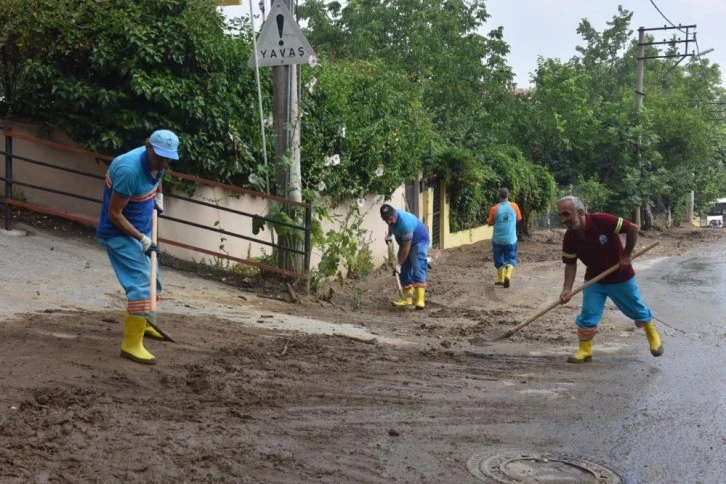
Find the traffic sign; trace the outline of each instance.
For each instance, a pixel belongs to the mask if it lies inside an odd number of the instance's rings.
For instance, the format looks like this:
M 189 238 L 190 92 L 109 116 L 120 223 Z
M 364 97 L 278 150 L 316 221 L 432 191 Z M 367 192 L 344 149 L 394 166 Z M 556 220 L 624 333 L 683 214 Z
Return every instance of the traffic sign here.
M 269 15 L 263 24 L 257 42 L 257 61 L 259 66 L 277 66 L 308 63 L 315 53 L 303 35 L 292 14 L 282 0 L 275 0 L 271 7 Z M 250 56 L 248 63 L 250 67 L 255 67 L 255 51 Z

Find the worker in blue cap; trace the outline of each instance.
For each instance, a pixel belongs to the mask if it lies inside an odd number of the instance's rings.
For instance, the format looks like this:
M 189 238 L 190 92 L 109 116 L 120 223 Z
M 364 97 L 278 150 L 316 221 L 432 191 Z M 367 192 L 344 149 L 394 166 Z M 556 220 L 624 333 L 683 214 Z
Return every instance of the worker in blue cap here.
M 122 357 L 144 364 L 156 364 L 156 358 L 143 346 L 144 337 L 162 340 L 171 340 L 166 333 L 152 322 L 150 292 L 150 256 L 152 251 L 158 252 L 158 248 L 151 239 L 153 211 L 163 212 L 163 197 L 160 184 L 168 163 L 178 161 L 179 138 L 171 131 L 163 129 L 153 132 L 143 145 L 115 158 L 110 165 L 106 174 L 102 207 L 97 230 L 97 238 L 106 249 L 112 266 L 118 279 L 126 294 L 127 304 L 121 353 Z M 156 291 L 158 296 L 162 288 L 157 272 Z

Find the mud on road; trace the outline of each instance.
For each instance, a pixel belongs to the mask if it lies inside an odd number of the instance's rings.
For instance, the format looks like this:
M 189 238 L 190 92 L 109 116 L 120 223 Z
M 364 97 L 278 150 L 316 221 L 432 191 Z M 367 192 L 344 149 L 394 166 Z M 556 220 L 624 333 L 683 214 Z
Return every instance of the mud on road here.
M 76 270 L 44 286 L 43 292 L 75 287 L 82 299 L 71 304 L 58 303 L 68 297 L 7 297 L 0 329 L 0 482 L 17 482 L 479 482 L 466 469 L 466 460 L 475 453 L 502 446 L 574 451 L 549 436 L 528 433 L 527 423 L 542 419 L 563 423 L 587 419 L 586 409 L 561 413 L 559 405 L 585 391 L 579 367 L 564 362 L 576 345 L 573 322 L 579 300 L 557 308 L 503 343 L 485 342 L 553 301 L 560 292 L 562 272 L 559 232 L 538 233 L 522 243 L 511 289 L 495 288 L 489 243 L 484 242 L 435 254 L 425 311 L 395 310 L 389 305 L 397 290 L 388 270 L 382 269 L 365 281 L 334 286 L 330 302 L 303 295 L 298 303 L 286 302 L 284 285 L 268 281 L 263 284 L 225 284 L 162 268 L 173 281 L 159 308 L 159 322 L 179 343 L 147 342 L 160 364 L 146 367 L 118 357 L 122 333 L 123 299 L 120 287 L 98 296 L 99 286 L 117 285 L 100 249 L 83 236 L 50 234 L 37 230 L 20 245 L 28 250 L 25 275 L 4 273 L 5 287 L 20 288 L 65 256 Z M 613 307 L 605 315 L 594 368 L 616 355 L 649 358 L 645 344 Z M 726 231 L 679 229 L 641 237 L 639 248 L 657 237 L 662 243 L 642 260 L 675 255 L 722 242 Z M 338 327 L 360 327 L 360 333 L 319 334 Z M 3 253 L 19 250 L 16 241 L 0 237 Z M 320 323 L 329 329 L 310 334 L 305 328 Z M 50 260 L 38 256 L 50 246 L 56 249 Z

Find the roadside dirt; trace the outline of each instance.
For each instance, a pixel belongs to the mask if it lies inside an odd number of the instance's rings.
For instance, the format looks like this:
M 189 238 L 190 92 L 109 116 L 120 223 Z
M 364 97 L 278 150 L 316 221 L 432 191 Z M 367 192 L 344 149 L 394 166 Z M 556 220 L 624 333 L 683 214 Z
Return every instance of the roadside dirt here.
M 390 300 L 396 297 L 396 285 L 388 269 L 381 269 L 364 281 L 335 284 L 329 302 L 307 295 L 296 285 L 299 302 L 292 303 L 283 281 L 255 280 L 209 272 L 204 276 L 227 282 L 230 289 L 213 302 L 253 309 L 260 322 L 281 313 L 367 328 L 380 340 L 267 329 L 214 317 L 161 312 L 160 318 L 179 344 L 147 342 L 160 363 L 152 368 L 118 358 L 123 313 L 117 310 L 76 311 L 56 307 L 29 314 L 16 307 L 17 315 L 0 323 L 0 362 L 4 372 L 0 388 L 0 482 L 56 482 L 477 482 L 466 470 L 465 461 L 476 450 L 524 442 L 493 430 L 498 423 L 526 422 L 566 392 L 573 399 L 576 391 L 553 388 L 553 380 L 575 382 L 578 368 L 563 361 L 576 346 L 573 321 L 580 299 L 555 309 L 502 344 L 486 343 L 556 299 L 561 288 L 560 232 L 541 232 L 520 243 L 520 259 L 510 289 L 495 286 L 489 241 L 434 253 L 425 311 L 392 309 Z M 638 247 L 657 239 L 661 243 L 642 260 L 679 255 L 724 242 L 726 230 L 678 228 L 665 232 L 642 234 Z M 609 351 L 644 352 L 640 344 L 629 345 L 633 326 L 612 308 L 606 312 L 598 344 Z M 191 277 L 187 286 L 176 288 L 170 296 L 180 302 L 199 289 Z M 58 225 L 54 228 L 68 237 L 89 237 L 87 230 Z M 548 396 L 523 406 L 524 390 Z M 547 445 L 546 435 L 529 440 L 531 444 Z

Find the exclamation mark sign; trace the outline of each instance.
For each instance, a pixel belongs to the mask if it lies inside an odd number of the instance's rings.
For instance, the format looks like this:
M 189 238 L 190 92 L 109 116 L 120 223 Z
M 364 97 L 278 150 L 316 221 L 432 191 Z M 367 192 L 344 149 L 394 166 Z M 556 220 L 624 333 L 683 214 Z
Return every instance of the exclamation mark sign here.
M 279 45 L 282 46 L 284 45 L 284 41 L 282 40 L 284 21 L 284 15 L 280 14 L 279 13 L 276 17 L 276 21 L 278 29 L 279 37 L 280 35 Z

